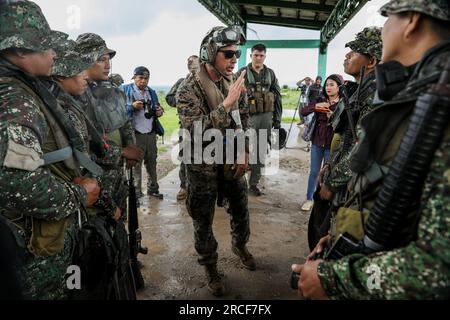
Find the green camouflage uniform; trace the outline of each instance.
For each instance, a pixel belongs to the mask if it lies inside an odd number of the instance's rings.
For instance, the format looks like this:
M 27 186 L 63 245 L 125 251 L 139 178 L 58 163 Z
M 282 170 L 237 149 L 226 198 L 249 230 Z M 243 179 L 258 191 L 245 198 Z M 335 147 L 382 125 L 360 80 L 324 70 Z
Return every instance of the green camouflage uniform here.
M 342 140 L 337 154 L 334 154 L 328 172 L 324 177 L 324 184 L 334 193 L 344 189 L 353 175 L 349 167 L 350 159 L 350 152 L 355 143 L 353 136 L 347 130 Z M 372 72 L 365 76 L 357 91 L 349 98 L 349 110 L 353 115 L 353 119 L 356 123 L 355 127 L 359 127 L 359 120 L 372 110 L 372 104 L 376 89 L 376 84 L 375 73 Z M 381 32 L 381 28 L 377 27 L 366 27 L 356 35 L 356 39 L 346 44 L 352 51 L 359 53 L 368 55 L 373 57 L 380 61 L 382 52 Z M 342 150 L 344 145 L 348 146 L 347 150 Z
M 247 189 L 247 183 L 245 177 L 235 180 L 218 182 L 220 166 L 216 164 L 194 164 L 193 158 L 191 164 L 186 164 L 187 170 L 188 194 L 186 202 L 188 212 L 193 220 L 195 240 L 195 247 L 200 257 L 198 261 L 202 265 L 217 264 L 217 242 L 213 235 L 212 228 L 215 206 L 219 187 L 225 192 L 224 196 L 228 199 L 229 205 L 228 211 L 231 216 L 232 242 L 234 246 L 242 247 L 248 242 L 250 234 Z M 176 95 L 176 103 L 181 122 L 182 128 L 190 132 L 192 138 L 194 135 L 194 122 L 199 121 L 202 125 L 203 134 L 206 130 L 214 128 L 221 130 L 237 128 L 229 113 L 225 111 L 223 104 L 218 105 L 214 110 L 210 110 L 204 93 L 199 85 L 200 81 L 197 75 L 191 73 L 180 86 Z M 249 127 L 249 111 L 244 99 L 241 99 L 239 105 L 242 127 L 246 131 Z M 218 86 L 222 91 L 226 97 L 226 93 Z
M 65 275 L 71 262 L 72 241 L 65 232 L 63 249 L 52 256 L 35 256 L 26 248 L 30 240 L 30 227 L 31 219 L 43 221 L 60 221 L 67 219 L 85 203 L 87 194 L 83 187 L 71 183 L 69 179 L 62 179 L 49 168 L 43 165 L 42 157 L 44 152 L 52 151 L 51 134 L 47 120 L 42 110 L 47 108 L 41 96 L 45 89 L 40 81 L 28 75 L 23 74 L 21 70 L 0 56 L 0 140 L 5 143 L 0 143 L 0 198 L 2 214 L 18 227 L 15 231 L 20 246 L 26 259 L 23 273 L 24 297 L 34 299 L 61 299 L 66 297 Z M 51 30 L 40 9 L 36 4 L 26 1 L 0 6 L 0 51 L 12 47 L 37 51 L 44 51 L 68 36 Z M 71 170 L 61 165 L 63 172 L 73 178 Z M 15 161 L 10 157 L 15 154 Z
M 119 87 L 124 84 L 124 80 L 122 76 L 120 74 L 114 73 L 109 76 L 109 81 L 115 85 L 115 86 Z
M 99 132 L 103 135 L 103 139 L 107 144 L 103 156 L 96 157 L 96 162 L 103 168 L 103 175 L 99 178 L 102 188 L 102 193 L 95 207 L 97 208 L 96 217 L 91 219 L 92 224 L 101 234 L 107 253 L 103 260 L 99 259 L 99 264 L 107 263 L 106 272 L 97 275 L 102 279 L 96 279 L 94 286 L 81 294 L 81 299 L 132 299 L 134 292 L 129 266 L 129 248 L 128 237 L 124 221 L 127 212 L 126 201 L 128 197 L 128 185 L 123 165 L 122 148 L 135 143 L 134 131 L 125 111 L 125 95 L 116 85 L 109 81 L 102 81 L 96 82 L 90 81 L 88 88 L 83 96 L 77 98 L 94 128 L 90 128 L 90 133 Z M 94 61 L 108 53 L 112 59 L 116 52 L 108 49 L 105 42 L 100 36 L 90 33 L 86 33 L 79 36 L 75 48 L 81 55 Z M 104 217 L 104 213 L 113 215 L 118 207 L 122 210 L 122 218 L 117 223 L 108 217 Z
M 423 190 L 417 231 L 411 231 L 417 236 L 416 240 L 403 247 L 389 251 L 376 253 L 368 256 L 357 254 L 348 256 L 338 261 L 321 262 L 318 267 L 318 274 L 323 287 L 330 298 L 337 299 L 448 299 L 450 291 L 450 196 L 450 127 L 447 126 L 444 138 L 434 156 Z M 419 95 L 423 94 L 439 77 L 450 54 L 450 42 L 445 42 L 430 49 L 416 68 L 406 87 L 391 100 L 376 108 L 361 122 L 363 135 L 359 146 L 354 150 L 351 166 L 356 165 L 355 160 L 370 141 L 372 151 L 381 148 L 382 157 L 370 156 L 376 160 L 381 161 L 380 165 L 389 165 L 395 154 L 400 140 L 394 136 L 403 136 L 410 113 Z M 445 21 L 450 21 L 449 6 L 447 1 L 393 0 L 380 9 L 382 14 L 409 11 L 418 11 Z M 376 121 L 379 114 L 388 114 L 392 120 L 387 123 L 382 132 L 373 132 L 371 137 L 367 126 Z M 364 189 L 363 196 L 363 207 L 370 209 L 379 188 L 378 184 Z M 379 287 L 370 285 L 374 283 L 374 268 L 379 270 Z M 391 133 L 391 137 L 386 138 L 386 132 Z M 351 192 L 356 193 L 350 184 Z M 397 115 L 403 113 L 403 118 Z M 397 141 L 395 146 L 391 141 Z
M 109 191 L 118 207 L 124 211 L 126 208 L 126 199 L 128 195 L 128 190 L 125 173 L 122 164 L 122 148 L 135 143 L 134 131 L 131 123 L 128 119 L 125 112 L 125 100 L 122 91 L 109 81 L 95 82 L 90 81 L 88 89 L 85 94 L 77 99 L 82 105 L 89 118 L 95 126 L 95 129 L 103 135 L 109 146 L 104 156 L 97 159 L 97 163 L 105 170 L 101 180 L 104 188 Z M 86 33 L 79 36 L 77 40 L 77 49 L 85 56 L 92 55 L 95 60 L 106 54 L 114 58 L 115 52 L 107 48 L 105 42 L 100 36 L 90 33 Z M 100 110 L 120 109 L 119 116 L 119 124 L 114 128 L 110 128 L 104 120 L 103 114 L 96 112 Z M 101 90 L 101 95 L 95 94 Z M 119 105 L 123 99 L 123 106 Z
M 49 89 L 56 98 L 80 136 L 80 140 L 84 142 L 83 148 L 79 150 L 83 152 L 88 156 L 97 157 L 103 157 L 105 151 L 105 143 L 100 134 L 95 129 L 94 125 L 88 118 L 79 102 L 61 88 L 54 79 L 48 78 L 45 83 Z M 70 40 L 65 44 L 67 49 L 59 53 L 58 58 L 53 67 L 52 74 L 54 78 L 61 77 L 70 78 L 75 76 L 82 72 L 91 66 L 95 61 L 92 56 L 85 56 L 75 50 L 78 49 L 75 41 Z M 107 214 L 112 217 L 116 211 L 117 205 L 110 195 L 113 190 L 107 190 L 108 184 L 103 185 L 103 176 L 96 177 L 102 186 L 99 198 L 94 205 L 94 209 L 88 209 L 93 214 L 99 211 Z
M 185 78 L 180 78 L 172 87 L 168 93 L 167 94 L 165 99 L 169 106 L 177 108 L 176 107 L 176 94 L 178 89 Z

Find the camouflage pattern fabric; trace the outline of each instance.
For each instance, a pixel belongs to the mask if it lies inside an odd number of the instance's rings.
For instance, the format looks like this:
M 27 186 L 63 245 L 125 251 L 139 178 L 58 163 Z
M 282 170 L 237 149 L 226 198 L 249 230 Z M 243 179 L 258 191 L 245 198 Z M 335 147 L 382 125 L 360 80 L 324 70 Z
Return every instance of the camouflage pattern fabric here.
M 341 150 L 336 151 L 340 154 L 334 155 L 333 159 L 337 159 L 336 163 L 330 163 L 329 171 L 324 177 L 324 183 L 331 191 L 336 192 L 346 187 L 353 174 L 349 167 L 350 163 L 350 152 L 355 143 L 354 141 L 350 142 L 351 147 L 346 150 Z M 359 102 L 358 99 L 358 90 L 349 98 L 350 109 L 358 113 L 358 119 L 362 118 L 373 109 L 373 104 L 372 104 L 376 89 L 376 83 L 375 72 L 372 72 L 366 76 L 361 84 L 361 88 L 359 91 Z M 344 135 L 344 139 L 353 139 L 353 136 Z M 360 121 L 358 120 L 355 128 L 360 127 Z M 341 141 L 341 148 L 344 143 L 344 141 Z
M 95 61 L 91 56 L 82 55 L 80 52 L 76 52 L 76 42 L 72 40 L 67 40 L 69 41 L 65 41 L 65 47 L 63 51 L 59 53 L 53 67 L 52 71 L 52 75 L 57 76 L 69 78 L 75 76 L 88 69 Z
M 179 87 L 184 80 L 186 78 L 181 78 L 175 83 L 167 94 L 165 99 L 166 99 L 167 104 L 172 107 L 176 108 L 176 93 Z
M 344 46 L 350 48 L 351 50 L 359 53 L 368 55 L 374 57 L 380 61 L 382 54 L 382 43 L 381 34 L 382 28 L 373 26 L 374 27 L 368 27 L 364 28 L 361 32 L 357 33 L 355 40 L 349 42 Z
M 33 151 L 42 156 L 42 141 L 46 141 L 48 132 L 48 126 L 39 106 L 43 102 L 35 96 L 31 96 L 27 91 L 22 90 L 23 83 L 13 78 L 6 78 L 0 77 L 0 131 L 1 141 L 9 141 L 0 145 L 0 158 L 2 165 L 0 169 L 0 191 L 2 202 L 2 208 L 20 211 L 23 214 L 43 219 L 58 220 L 67 216 L 80 207 L 80 199 L 85 200 L 86 193 L 83 187 L 69 183 L 61 183 L 44 167 L 40 167 L 32 171 L 5 166 L 4 161 L 8 151 L 8 146 L 14 143 Z
M 395 14 L 398 13 L 410 11 L 423 13 L 437 19 L 448 21 L 450 21 L 450 4 L 448 0 L 392 0 L 380 8 L 381 15 L 386 16 L 391 13 Z
M 23 273 L 23 282 L 27 284 L 23 290 L 24 299 L 41 300 L 65 300 L 69 298 L 69 291 L 66 284 L 67 268 L 72 264 L 72 260 L 74 247 L 74 240 L 69 232 L 67 232 L 64 241 L 64 247 L 62 251 L 54 256 L 46 257 L 29 257 L 30 262 L 25 265 L 25 269 Z
M 423 191 L 422 200 L 423 205 L 418 232 L 418 240 L 403 248 L 375 254 L 370 256 L 356 255 L 348 256 L 337 262 L 324 262 L 319 265 L 318 272 L 321 282 L 329 297 L 333 299 L 449 299 L 450 277 L 450 250 L 450 188 L 450 138 L 441 144 L 436 153 Z M 374 266 L 380 269 L 380 288 L 369 289 L 368 283 L 373 283 Z
M 131 127 L 130 121 L 126 121 L 123 127 L 113 132 L 105 132 L 103 127 L 99 121 L 88 111 L 93 109 L 93 106 L 100 103 L 94 96 L 92 93 L 92 88 L 90 85 L 85 94 L 81 97 L 76 98 L 82 103 L 83 110 L 87 111 L 87 116 L 95 126 L 95 129 L 103 134 L 108 146 L 105 154 L 102 158 L 97 158 L 96 162 L 103 168 L 104 172 L 101 178 L 102 186 L 112 197 L 117 206 L 125 210 L 126 204 L 126 199 L 128 196 L 128 189 L 124 171 L 122 167 L 122 147 L 132 144 L 135 141 L 134 132 L 130 127 Z
M 322 262 L 318 268 L 318 274 L 322 285 L 329 297 L 335 299 L 449 299 L 450 271 L 449 265 L 450 257 L 450 199 L 448 195 L 450 191 L 450 140 L 449 127 L 447 127 L 445 138 L 436 152 L 423 190 L 417 233 L 417 240 L 408 244 L 404 247 L 367 256 L 357 254 L 346 257 L 338 261 Z M 404 90 L 397 94 L 391 102 L 385 104 L 384 109 L 396 112 L 397 108 L 407 101 L 411 104 L 415 105 L 415 99 L 432 85 L 432 81 L 423 81 L 421 87 L 416 86 L 418 82 L 442 71 L 448 58 L 450 46 L 447 42 L 432 48 L 419 64 Z M 380 287 L 368 285 L 373 281 L 373 271 L 375 266 L 380 272 Z M 363 205 L 372 200 L 363 191 Z M 361 139 L 360 145 L 365 144 L 365 139 Z
M 209 129 L 215 128 L 220 130 L 231 129 L 235 128 L 233 119 L 225 110 L 222 103 L 215 108 L 214 110 L 210 111 L 206 98 L 201 88 L 197 74 L 193 74 L 191 73 L 182 83 L 176 93 L 176 104 L 181 123 L 181 128 L 188 130 L 193 138 L 194 134 L 194 123 L 198 121 L 201 122 L 203 133 Z M 244 94 L 239 101 L 239 107 L 242 129 L 245 131 L 250 128 L 250 121 L 249 110 Z
M 199 255 L 198 261 L 200 265 L 212 264 L 216 264 L 218 259 L 217 248 L 217 242 L 212 231 L 212 227 L 218 189 L 218 168 L 213 166 L 193 165 L 186 165 L 188 196 L 186 202 L 186 206 L 189 214 L 193 220 L 195 245 L 195 249 Z M 223 181 L 223 188 L 226 192 L 225 196 L 228 200 L 229 204 L 227 211 L 230 215 L 231 234 L 233 246 L 242 247 L 248 242 L 250 234 L 247 189 L 247 182 L 244 176 L 240 180 Z
M 76 41 L 77 43 L 75 50 L 76 52 L 80 52 L 84 57 L 89 57 L 95 61 L 104 55 L 109 54 L 111 59 L 116 55 L 116 51 L 112 50 L 107 47 L 106 43 L 103 38 L 96 34 L 92 33 L 83 33 L 78 36 Z
M 124 80 L 122 76 L 120 74 L 114 73 L 109 76 L 109 81 L 114 85 L 118 87 L 119 87 L 124 84 Z
M 22 166 L 18 163 L 7 164 L 6 160 L 11 151 L 9 146 L 17 145 L 30 154 L 34 154 L 41 158 L 46 143 L 49 137 L 49 128 L 45 118 L 40 109 L 43 103 L 38 96 L 24 89 L 25 84 L 13 77 L 4 77 L 0 76 L 0 140 L 8 142 L 0 144 L 0 191 L 1 207 L 4 215 L 23 219 L 16 222 L 24 228 L 26 234 L 20 234 L 24 239 L 25 243 L 29 242 L 30 230 L 26 222 L 31 217 L 44 220 L 59 221 L 68 217 L 84 204 L 86 197 L 86 191 L 81 186 L 59 179 L 47 167 L 40 167 L 33 169 Z M 29 257 L 24 268 L 25 277 L 24 281 L 27 298 L 34 299 L 42 298 L 55 299 L 64 299 L 65 284 L 63 279 L 72 258 L 70 254 L 71 244 L 65 241 L 64 249 L 56 255 L 49 257 Z M 3 70 L 8 70 L 9 63 L 0 59 Z M 23 248 L 24 252 L 31 256 L 27 249 Z
M 90 137 L 87 123 L 86 122 L 85 115 L 82 108 L 76 100 L 66 92 L 63 90 L 59 90 L 55 95 L 59 103 L 66 113 L 79 134 L 81 139 L 85 142 L 84 148 L 79 150 L 89 155 L 92 151 L 89 149 Z M 99 211 L 112 217 L 118 207 L 112 196 L 115 190 L 110 180 L 112 175 L 109 173 L 104 173 L 101 177 L 96 177 L 102 187 L 98 200 L 95 202 L 94 207 Z
M 19 2 L 8 2 L 5 4 L 0 4 L 0 23 L 1 27 L 0 36 L 0 51 L 10 48 L 14 48 L 30 50 L 39 52 L 48 50 L 53 48 L 64 39 L 68 38 L 67 34 L 57 31 L 51 30 L 49 25 L 42 12 L 39 6 L 30 1 L 21 1 Z
M 195 246 L 199 256 L 199 264 L 213 264 L 217 262 L 217 244 L 212 231 L 212 226 L 219 184 L 218 179 L 219 166 L 215 164 L 186 164 L 188 196 L 186 203 L 188 212 L 193 220 L 194 228 Z M 203 131 L 214 128 L 222 131 L 236 128 L 230 114 L 225 111 L 222 102 L 215 110 L 210 110 L 204 93 L 201 88 L 198 76 L 191 73 L 182 83 L 177 91 L 176 98 L 176 103 L 181 122 L 182 128 L 188 130 L 194 138 L 194 123 L 198 121 L 202 126 Z M 250 235 L 247 190 L 247 183 L 245 178 L 233 181 L 222 181 L 223 185 L 219 186 L 227 193 L 223 196 L 228 197 L 229 207 L 228 211 L 231 216 L 232 240 L 234 244 L 242 246 L 247 243 Z M 244 95 L 239 102 L 239 108 L 243 130 L 249 129 L 249 112 Z

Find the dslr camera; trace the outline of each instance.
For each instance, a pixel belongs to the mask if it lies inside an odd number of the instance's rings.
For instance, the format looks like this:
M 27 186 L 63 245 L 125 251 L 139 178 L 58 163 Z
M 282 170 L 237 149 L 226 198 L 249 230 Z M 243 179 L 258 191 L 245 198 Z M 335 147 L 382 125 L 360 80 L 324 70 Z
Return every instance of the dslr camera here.
M 307 88 L 306 84 L 303 84 L 298 87 L 300 90 L 302 95 L 305 95 L 306 94 Z
M 132 102 L 139 101 L 143 103 L 144 117 L 147 119 L 151 119 L 154 115 L 154 110 L 152 109 L 152 105 L 151 101 L 146 101 L 145 99 L 141 99 L 139 100 L 135 100 Z

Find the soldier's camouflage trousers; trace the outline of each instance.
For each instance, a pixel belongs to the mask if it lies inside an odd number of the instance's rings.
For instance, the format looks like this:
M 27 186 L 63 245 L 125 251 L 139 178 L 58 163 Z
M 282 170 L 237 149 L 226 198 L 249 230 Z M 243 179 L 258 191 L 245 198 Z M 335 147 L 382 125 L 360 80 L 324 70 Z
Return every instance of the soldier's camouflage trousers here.
M 66 275 L 68 267 L 72 264 L 72 260 L 74 245 L 74 240 L 70 232 L 66 232 L 63 250 L 54 256 L 46 257 L 32 257 L 30 253 L 28 259 L 25 263 L 23 274 L 24 291 L 23 295 L 25 299 L 42 300 L 64 300 L 68 298 L 68 290 L 66 282 Z
M 213 166 L 207 165 L 186 165 L 188 185 L 188 197 L 186 201 L 187 210 L 193 221 L 195 241 L 195 247 L 199 257 L 198 262 L 202 265 L 211 264 L 215 264 L 218 258 L 217 249 L 217 242 L 212 231 L 212 227 L 217 196 L 218 186 L 217 170 Z M 243 246 L 248 242 L 250 234 L 247 188 L 247 182 L 245 177 L 238 180 L 228 181 L 223 181 L 224 184 L 225 196 L 228 199 L 229 207 L 227 211 L 230 215 L 231 223 L 232 244 L 236 246 Z

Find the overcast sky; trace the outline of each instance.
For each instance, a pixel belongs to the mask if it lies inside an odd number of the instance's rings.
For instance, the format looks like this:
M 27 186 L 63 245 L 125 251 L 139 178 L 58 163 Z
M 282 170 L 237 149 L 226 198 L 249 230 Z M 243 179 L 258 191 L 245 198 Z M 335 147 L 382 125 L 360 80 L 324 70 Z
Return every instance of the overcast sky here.
M 113 60 L 113 72 L 122 74 L 127 82 L 131 79 L 133 68 L 139 65 L 146 65 L 151 71 L 150 85 L 160 86 L 172 84 L 187 73 L 186 58 L 192 54 L 198 54 L 200 42 L 210 28 L 223 24 L 196 0 L 67 0 L 34 0 L 39 4 L 53 29 L 67 32 L 74 40 L 80 33 L 91 32 L 100 34 L 106 41 L 109 47 L 117 51 L 117 55 Z M 274 69 L 281 85 L 286 84 L 292 85 L 301 78 L 308 76 L 314 77 L 317 72 L 318 50 L 314 49 L 268 49 L 266 64 Z M 368 2 L 331 43 L 328 50 L 327 74 L 336 73 L 344 74 L 342 64 L 345 53 L 349 50 L 344 47 L 345 43 L 352 40 L 355 34 L 367 26 L 376 25 L 381 27 L 386 20 L 377 13 L 379 7 L 388 1 L 384 0 L 373 0 Z M 316 31 L 249 24 L 247 34 L 249 39 L 273 40 L 278 39 L 318 39 L 320 33 Z

